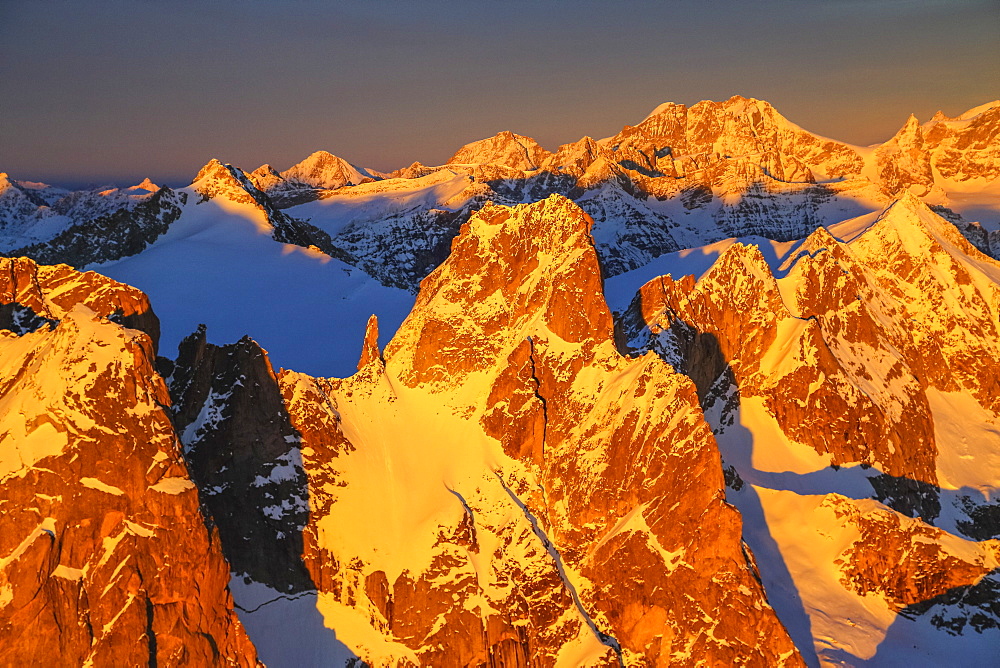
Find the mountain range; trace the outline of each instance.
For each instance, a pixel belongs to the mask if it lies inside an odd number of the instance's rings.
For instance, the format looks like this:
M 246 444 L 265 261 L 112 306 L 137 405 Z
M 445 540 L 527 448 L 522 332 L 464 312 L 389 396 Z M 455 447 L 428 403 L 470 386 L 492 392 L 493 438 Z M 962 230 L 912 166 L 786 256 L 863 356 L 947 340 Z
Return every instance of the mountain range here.
M 884 144 L 861 148 L 809 133 L 760 100 L 662 105 L 612 138 L 580 140 L 552 151 L 508 131 L 461 147 L 446 164 L 378 172 L 320 151 L 282 172 L 266 164 L 250 171 L 212 159 L 185 188 L 139 186 L 76 191 L 0 177 L 0 393 L 0 664 L 123 665 L 544 666 L 989 664 L 1000 635 L 1000 101 L 922 123 L 912 117 Z

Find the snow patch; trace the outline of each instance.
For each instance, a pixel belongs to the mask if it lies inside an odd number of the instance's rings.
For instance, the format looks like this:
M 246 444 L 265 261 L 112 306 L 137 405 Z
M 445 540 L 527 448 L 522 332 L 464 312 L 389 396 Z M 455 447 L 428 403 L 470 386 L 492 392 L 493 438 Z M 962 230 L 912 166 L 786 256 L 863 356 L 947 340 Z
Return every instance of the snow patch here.
M 967 392 L 942 392 L 930 386 L 926 391 L 934 421 L 935 440 L 938 452 L 937 469 L 939 484 L 942 489 L 958 490 L 965 488 L 979 491 L 987 501 L 996 499 L 1000 483 L 1000 422 L 995 415 L 985 409 Z
M 123 496 L 124 492 L 119 488 L 105 483 L 95 478 L 88 477 L 84 477 L 79 480 L 83 486 L 89 488 L 113 495 Z
M 196 487 L 190 479 L 183 477 L 165 477 L 149 488 L 163 494 L 178 495 Z

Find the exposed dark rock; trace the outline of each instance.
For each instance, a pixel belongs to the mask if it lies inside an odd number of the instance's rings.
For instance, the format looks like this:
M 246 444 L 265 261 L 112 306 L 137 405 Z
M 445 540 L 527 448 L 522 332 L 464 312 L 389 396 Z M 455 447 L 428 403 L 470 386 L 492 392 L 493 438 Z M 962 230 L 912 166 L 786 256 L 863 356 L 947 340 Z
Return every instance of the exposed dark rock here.
M 892 476 L 885 473 L 867 479 L 875 491 L 875 498 L 891 508 L 909 517 L 919 517 L 932 524 L 941 512 L 940 490 L 936 485 L 909 478 Z
M 160 366 L 171 371 L 169 389 L 174 403 L 171 415 L 184 447 L 184 453 L 202 501 L 219 532 L 224 551 L 234 571 L 280 591 L 301 591 L 313 588 L 302 562 L 302 530 L 309 516 L 308 493 L 299 450 L 299 434 L 290 424 L 267 354 L 248 336 L 233 344 L 218 346 L 208 343 L 204 326 L 181 342 L 173 367 Z

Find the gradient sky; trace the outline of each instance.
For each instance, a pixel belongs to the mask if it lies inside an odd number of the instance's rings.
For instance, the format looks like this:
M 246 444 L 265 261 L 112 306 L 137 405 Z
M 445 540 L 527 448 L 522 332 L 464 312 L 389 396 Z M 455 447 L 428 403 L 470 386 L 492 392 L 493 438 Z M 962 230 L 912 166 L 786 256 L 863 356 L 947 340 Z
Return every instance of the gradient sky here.
M 435 1 L 338 3 L 303 0 L 68 2 L 0 0 L 0 169 L 15 178 L 73 185 L 104 182 L 133 183 L 146 176 L 170 185 L 185 184 L 212 156 L 250 170 L 267 161 L 282 170 L 320 148 L 360 165 L 390 170 L 415 161 L 439 165 L 463 144 L 507 129 L 533 137 L 550 149 L 585 135 L 604 137 L 640 120 L 662 101 L 692 103 L 739 94 L 770 100 L 787 118 L 816 133 L 863 145 L 890 138 L 911 112 L 926 120 L 939 108 L 951 116 L 1000 96 L 1000 0 L 833 0 L 621 2 L 574 0 Z

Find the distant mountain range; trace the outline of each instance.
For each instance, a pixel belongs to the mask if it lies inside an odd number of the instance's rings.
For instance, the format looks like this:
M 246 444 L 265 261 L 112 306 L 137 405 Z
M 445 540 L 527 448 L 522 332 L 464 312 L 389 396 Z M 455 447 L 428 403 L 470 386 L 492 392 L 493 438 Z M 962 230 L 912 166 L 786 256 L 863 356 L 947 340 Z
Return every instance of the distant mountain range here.
M 249 171 L 212 159 L 184 189 L 155 186 L 76 192 L 0 177 L 0 388 L 0 665 L 80 665 L 467 666 L 698 665 L 988 665 L 1000 635 L 1000 101 L 922 123 L 912 117 L 884 144 L 861 148 L 808 133 L 762 101 L 736 97 L 721 103 L 666 104 L 609 139 L 585 138 L 552 151 L 509 131 L 461 147 L 447 164 L 377 173 L 320 150 L 283 172 L 266 165 Z

